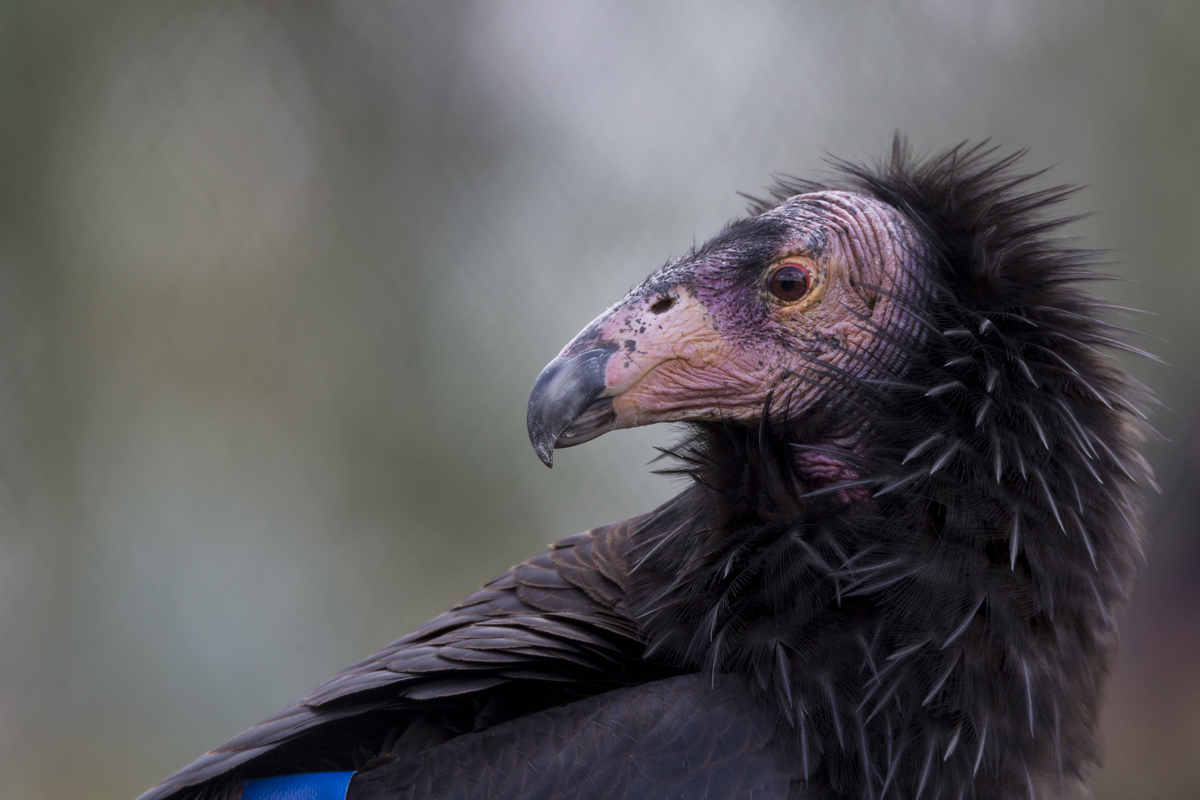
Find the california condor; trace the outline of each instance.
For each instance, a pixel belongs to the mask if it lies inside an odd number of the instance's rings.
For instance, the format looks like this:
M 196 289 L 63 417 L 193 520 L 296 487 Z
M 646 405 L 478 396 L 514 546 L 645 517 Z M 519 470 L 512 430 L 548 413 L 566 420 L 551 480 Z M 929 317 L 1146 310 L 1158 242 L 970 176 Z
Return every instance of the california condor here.
M 835 161 L 837 179 L 827 184 L 788 179 L 703 246 L 670 261 L 589 325 L 537 376 L 528 407 L 529 436 L 540 459 L 613 430 L 661 422 L 687 423 L 685 440 L 668 452 L 672 471 L 690 478 L 682 493 L 650 513 L 563 539 L 390 646 L 345 670 L 276 715 L 203 756 L 144 794 L 142 800 L 210 797 L 483 798 L 843 798 L 849 800 L 1061 797 L 1075 788 L 1095 761 L 1098 699 L 1116 644 L 1114 613 L 1129 592 L 1140 541 L 1141 486 L 1152 480 L 1139 451 L 1145 395 L 1113 359 L 1114 351 L 1137 352 L 1110 319 L 1113 308 L 1079 288 L 1095 276 L 1095 255 L 1052 238 L 1066 220 L 1050 215 L 1070 189 L 1030 189 L 1032 178 L 994 148 L 964 145 L 921 160 L 900 140 L 876 168 Z

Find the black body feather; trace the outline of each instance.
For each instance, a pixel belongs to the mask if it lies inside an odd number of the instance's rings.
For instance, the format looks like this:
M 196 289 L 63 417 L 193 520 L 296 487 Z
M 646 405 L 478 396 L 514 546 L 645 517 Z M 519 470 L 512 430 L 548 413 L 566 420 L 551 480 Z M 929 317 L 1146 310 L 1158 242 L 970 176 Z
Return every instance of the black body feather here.
M 1132 349 L 1077 283 L 1094 277 L 1092 253 L 1062 247 L 1048 236 L 1065 221 L 1046 216 L 1068 190 L 1024 191 L 1029 178 L 1011 171 L 1017 156 L 996 159 L 993 149 L 960 147 L 919 163 L 898 139 L 890 159 L 875 170 L 839 162 L 840 188 L 875 197 L 900 210 L 921 236 L 909 262 L 914 288 L 893 300 L 905 311 L 907 332 L 875 331 L 896 345 L 861 368 L 817 372 L 829 401 L 794 419 L 764 412 L 761 424 L 702 423 L 669 455 L 693 484 L 654 513 L 568 539 L 497 579 L 471 598 L 160 785 L 147 798 L 179 796 L 289 769 L 359 769 L 350 797 L 665 797 L 703 791 L 709 797 L 763 796 L 864 799 L 1057 797 L 1074 787 L 1097 757 L 1095 734 L 1101 688 L 1115 644 L 1114 612 L 1130 589 L 1139 542 L 1139 484 L 1151 478 L 1139 454 L 1143 396 L 1111 358 L 1113 349 Z M 836 456 L 850 467 L 844 482 L 823 485 L 806 480 L 796 460 L 811 451 Z M 826 186 L 785 180 L 774 201 Z M 833 429 L 857 431 L 853 448 L 827 444 Z M 644 749 L 651 735 L 664 742 L 652 755 Z

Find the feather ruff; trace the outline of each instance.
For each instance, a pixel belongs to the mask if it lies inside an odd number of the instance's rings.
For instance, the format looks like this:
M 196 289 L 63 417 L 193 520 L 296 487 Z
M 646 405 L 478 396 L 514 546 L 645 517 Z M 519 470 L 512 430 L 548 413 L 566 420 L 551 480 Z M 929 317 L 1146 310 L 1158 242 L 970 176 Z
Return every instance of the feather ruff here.
M 757 428 L 719 422 L 694 425 L 688 438 L 670 451 L 674 472 L 690 475 L 692 485 L 643 522 L 633 538 L 635 618 L 649 637 L 647 656 L 687 669 L 742 674 L 781 711 L 809 784 L 845 799 L 1059 797 L 1073 788 L 1097 758 L 1098 697 L 1116 644 L 1115 611 L 1129 593 L 1141 542 L 1141 487 L 1154 481 L 1139 452 L 1148 395 L 1119 368 L 1112 351 L 1140 352 L 1126 341 L 1126 331 L 1106 320 L 1111 308 L 1081 291 L 1078 283 L 1096 278 L 1096 253 L 1066 247 L 1049 236 L 1067 221 L 1046 214 L 1070 194 L 1070 189 L 1027 190 L 1033 176 L 1012 169 L 1021 154 L 997 157 L 995 148 L 960 146 L 921 162 L 898 137 L 889 159 L 872 169 L 839 161 L 836 187 L 873 196 L 899 209 L 919 232 L 924 247 L 910 262 L 919 290 L 892 300 L 903 305 L 920 335 L 894 336 L 905 357 L 825 376 L 831 404 L 793 419 L 764 418 Z M 831 451 L 852 469 L 854 479 L 824 487 L 807 482 L 794 468 L 798 452 L 830 452 L 826 432 L 854 408 L 867 431 L 858 448 Z M 829 187 L 787 179 L 750 210 L 759 214 L 790 196 Z

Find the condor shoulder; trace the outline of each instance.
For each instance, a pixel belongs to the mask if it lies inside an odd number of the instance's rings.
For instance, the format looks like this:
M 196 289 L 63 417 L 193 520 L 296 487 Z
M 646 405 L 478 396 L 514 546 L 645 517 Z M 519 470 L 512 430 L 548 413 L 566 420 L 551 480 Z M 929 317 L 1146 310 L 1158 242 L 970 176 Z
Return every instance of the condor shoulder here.
M 636 519 L 605 526 L 558 541 L 551 549 L 512 568 L 452 608 L 401 639 L 339 673 L 286 708 L 197 759 L 144 794 L 139 800 L 168 800 L 237 780 L 285 772 L 297 764 L 317 764 L 325 770 L 355 769 L 397 740 L 417 747 L 444 740 L 559 703 L 662 676 L 662 669 L 648 675 L 639 630 L 624 612 L 625 590 L 620 578 L 625 540 Z

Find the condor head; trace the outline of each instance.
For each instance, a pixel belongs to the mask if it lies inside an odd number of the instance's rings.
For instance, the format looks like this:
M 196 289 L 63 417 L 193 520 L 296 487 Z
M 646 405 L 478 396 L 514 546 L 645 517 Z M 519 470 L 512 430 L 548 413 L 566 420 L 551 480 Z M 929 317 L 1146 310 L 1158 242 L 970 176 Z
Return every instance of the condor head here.
M 551 467 L 554 449 L 581 444 L 612 430 L 665 422 L 720 420 L 754 424 L 766 415 L 781 425 L 818 406 L 831 406 L 849 429 L 862 424 L 847 404 L 846 385 L 894 371 L 915 331 L 904 301 L 918 280 L 910 266 L 919 240 L 901 213 L 881 201 L 850 192 L 823 191 L 792 196 L 767 212 L 735 223 L 688 256 L 668 263 L 582 330 L 537 377 L 531 393 L 527 417 L 530 439 L 542 462 Z

